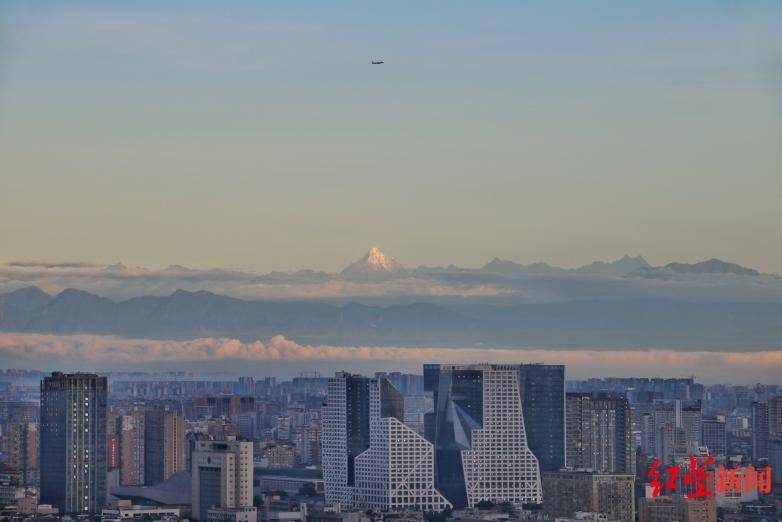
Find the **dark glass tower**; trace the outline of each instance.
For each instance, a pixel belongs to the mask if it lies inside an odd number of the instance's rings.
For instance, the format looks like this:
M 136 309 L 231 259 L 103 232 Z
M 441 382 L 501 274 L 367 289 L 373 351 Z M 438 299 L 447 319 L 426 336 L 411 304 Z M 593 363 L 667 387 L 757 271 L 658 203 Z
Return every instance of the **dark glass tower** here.
M 463 507 L 468 505 L 461 451 L 471 447 L 471 433 L 473 429 L 481 426 L 483 411 L 483 371 L 467 369 L 441 371 L 440 365 L 428 364 L 424 366 L 424 380 L 425 390 L 433 393 L 434 411 L 425 415 L 425 430 L 427 439 L 435 446 L 435 486 L 455 507 Z
M 435 447 L 435 487 L 457 508 L 474 505 L 480 499 L 519 501 L 533 503 L 539 502 L 539 470 L 558 469 L 564 465 L 565 442 L 564 437 L 564 367 L 537 365 L 450 365 L 428 364 L 424 366 L 424 388 L 433 394 L 434 410 L 425 415 L 425 436 Z M 498 458 L 507 464 L 496 468 L 491 467 Z M 505 439 L 513 439 L 508 446 L 502 446 Z M 470 477 L 468 470 L 476 470 Z
M 370 419 L 369 408 L 369 379 L 362 376 L 348 376 L 345 381 L 346 393 L 347 459 L 347 486 L 355 486 L 355 457 L 369 448 L 370 440 L 370 434 L 369 423 Z
M 66 374 L 55 372 L 41 382 L 40 465 L 40 502 L 53 505 L 68 514 L 99 514 L 106 499 L 107 379 L 93 374 Z
M 524 364 L 519 366 L 523 390 L 522 395 L 525 423 L 529 447 L 538 459 L 541 471 L 557 471 L 565 466 L 565 365 Z

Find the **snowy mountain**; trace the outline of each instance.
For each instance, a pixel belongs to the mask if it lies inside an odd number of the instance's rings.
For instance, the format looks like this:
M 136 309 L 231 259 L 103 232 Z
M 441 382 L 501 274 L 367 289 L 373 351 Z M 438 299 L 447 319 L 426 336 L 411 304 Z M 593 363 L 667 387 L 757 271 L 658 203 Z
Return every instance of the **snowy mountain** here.
M 407 275 L 407 270 L 397 261 L 384 253 L 376 247 L 372 247 L 363 258 L 349 265 L 340 273 L 340 277 L 347 279 L 356 279 L 360 280 L 373 279 L 382 279 Z

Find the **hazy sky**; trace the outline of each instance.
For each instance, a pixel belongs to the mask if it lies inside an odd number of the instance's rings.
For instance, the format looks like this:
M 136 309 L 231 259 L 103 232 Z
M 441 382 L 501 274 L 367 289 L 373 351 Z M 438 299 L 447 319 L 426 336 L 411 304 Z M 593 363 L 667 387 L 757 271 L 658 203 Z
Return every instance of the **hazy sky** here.
M 231 266 L 261 270 L 311 268 L 335 271 L 376 244 L 405 263 L 480 265 L 495 255 L 524 262 L 542 260 L 568 266 L 640 252 L 653 263 L 718 257 L 769 271 L 782 272 L 782 2 L 682 1 L 634 2 L 342 2 L 312 7 L 293 2 L 0 2 L 0 260 L 43 258 L 153 265 Z

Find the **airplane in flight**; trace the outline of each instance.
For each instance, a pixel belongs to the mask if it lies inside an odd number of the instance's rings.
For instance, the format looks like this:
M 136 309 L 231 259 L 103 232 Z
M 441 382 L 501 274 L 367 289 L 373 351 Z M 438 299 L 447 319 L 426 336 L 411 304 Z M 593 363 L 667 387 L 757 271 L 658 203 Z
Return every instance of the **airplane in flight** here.
M 380 64 L 384 64 L 384 61 L 373 61 L 375 60 L 371 61 L 371 64 L 376 65 Z

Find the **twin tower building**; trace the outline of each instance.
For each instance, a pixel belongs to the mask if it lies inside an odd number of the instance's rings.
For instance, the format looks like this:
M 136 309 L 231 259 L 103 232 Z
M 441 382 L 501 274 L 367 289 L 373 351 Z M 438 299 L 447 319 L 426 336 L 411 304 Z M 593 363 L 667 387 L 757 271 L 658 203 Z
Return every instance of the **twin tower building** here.
M 389 381 L 342 373 L 329 380 L 327 403 L 323 410 L 323 469 L 327 503 L 339 503 L 344 510 L 358 509 L 440 511 L 447 508 L 473 507 L 481 501 L 538 504 L 542 502 L 541 471 L 558 470 L 565 465 L 565 418 L 564 365 L 499 365 L 495 364 L 455 365 L 424 364 L 424 390 L 433 394 L 434 411 L 426 414 L 424 436 L 404 423 L 404 399 Z

